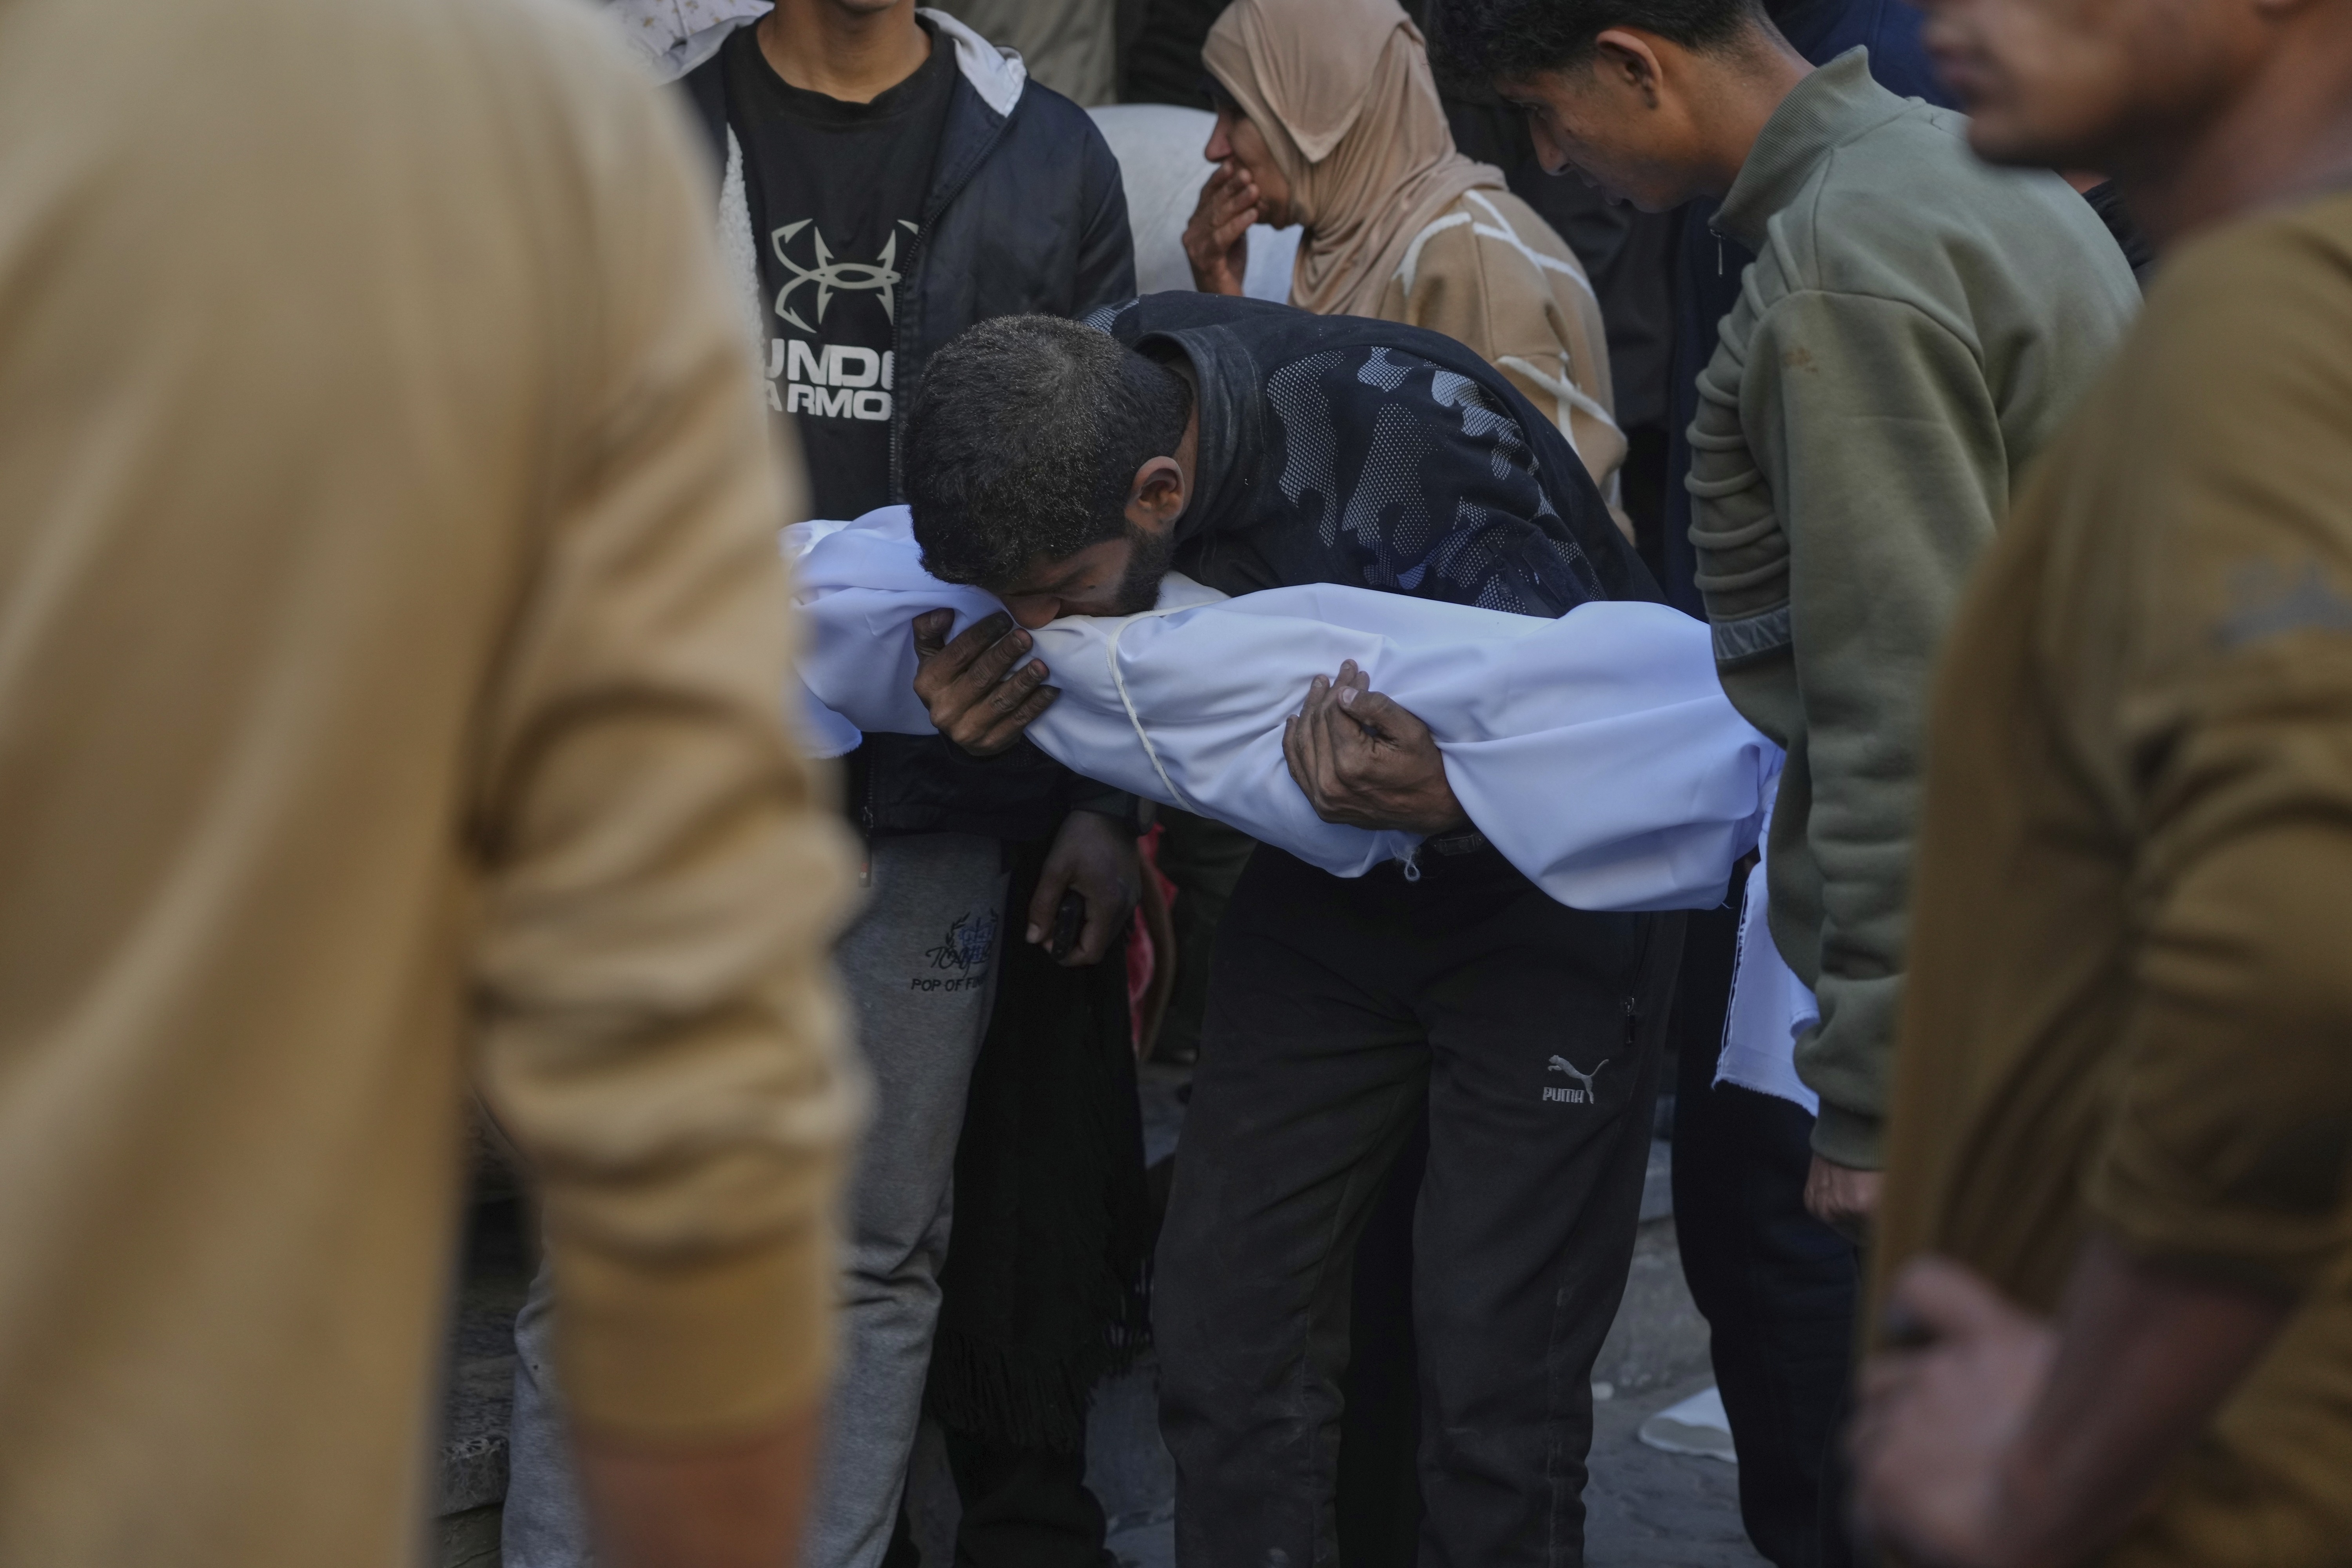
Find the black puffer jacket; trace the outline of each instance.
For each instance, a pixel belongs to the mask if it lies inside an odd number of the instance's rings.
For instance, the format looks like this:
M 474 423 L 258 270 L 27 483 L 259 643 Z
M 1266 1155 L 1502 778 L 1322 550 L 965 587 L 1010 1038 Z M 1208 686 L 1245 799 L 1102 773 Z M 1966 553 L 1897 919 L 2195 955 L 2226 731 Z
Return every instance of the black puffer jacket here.
M 1316 314 L 1260 301 L 1171 291 L 1099 311 L 1088 321 L 1151 355 L 1182 354 L 1196 374 L 1200 426 L 1196 495 L 1178 524 L 1174 565 L 1225 593 L 1330 582 L 1550 618 L 1591 600 L 1656 599 L 1657 592 L 1639 557 L 1617 529 L 1583 465 L 1559 429 L 1481 357 L 1452 338 L 1398 322 Z
M 897 382 L 913 388 L 936 349 L 978 321 L 1008 314 L 1040 313 L 1076 318 L 1135 294 L 1132 242 L 1118 164 L 1088 115 L 1073 102 L 1029 79 L 1019 64 L 944 12 L 921 12 L 940 45 L 954 47 L 959 70 L 895 321 Z M 1072 806 L 1124 811 L 1129 798 L 1078 779 L 1024 742 L 1008 753 L 985 761 L 966 756 L 940 737 L 870 736 L 851 759 L 852 810 L 868 834 L 963 831 L 1012 840 L 1048 834 Z M 715 56 L 682 80 L 723 172 L 730 163 L 728 109 L 719 61 Z M 910 398 L 900 397 L 893 413 L 890 500 L 903 499 L 903 421 Z

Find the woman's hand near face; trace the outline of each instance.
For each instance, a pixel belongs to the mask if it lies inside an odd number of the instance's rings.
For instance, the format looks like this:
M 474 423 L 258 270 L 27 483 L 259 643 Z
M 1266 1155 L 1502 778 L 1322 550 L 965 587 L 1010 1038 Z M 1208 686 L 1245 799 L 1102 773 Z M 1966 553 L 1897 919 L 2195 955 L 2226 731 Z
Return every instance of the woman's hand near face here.
M 1183 234 L 1182 242 L 1196 289 L 1202 292 L 1242 296 L 1247 263 L 1247 230 L 1258 219 L 1260 202 L 1254 180 L 1235 161 L 1222 162 L 1204 186 L 1193 214 Z

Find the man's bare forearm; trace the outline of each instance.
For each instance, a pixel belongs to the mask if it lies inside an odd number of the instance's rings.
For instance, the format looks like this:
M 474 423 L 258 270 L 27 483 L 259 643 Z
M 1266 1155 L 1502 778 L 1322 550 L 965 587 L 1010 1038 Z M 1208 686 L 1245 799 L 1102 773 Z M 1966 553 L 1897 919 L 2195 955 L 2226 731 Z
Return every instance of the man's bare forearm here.
M 2292 1311 L 2291 1301 L 2136 1257 L 2113 1237 L 2096 1236 L 2083 1249 L 2056 1321 L 2036 1317 L 2006 1299 L 1979 1274 L 1951 1259 L 1924 1255 L 1908 1262 L 1893 1283 L 1886 1313 L 1895 1344 L 1871 1356 L 1862 1370 L 1862 1397 L 1849 1443 L 1855 1462 L 1857 1517 L 1868 1534 L 1923 1568 L 2064 1568 L 2115 1540 L 2149 1501 L 2172 1460 L 2201 1433 Z
M 574 1442 L 584 1500 L 598 1533 L 598 1561 L 611 1568 L 787 1568 L 797 1560 L 812 1481 L 820 1425 L 818 1412 L 811 1408 L 766 1431 L 730 1442 L 682 1447 L 636 1445 L 586 1432 L 575 1433 Z
M 2000 1489 L 2019 1525 L 2019 1563 L 2070 1563 L 2119 1535 L 2147 1500 L 2169 1463 L 2204 1429 L 2293 1310 L 2290 1300 L 2135 1257 L 2115 1237 L 2098 1233 L 2085 1245 L 2059 1313 L 2060 1345 L 2044 1394 L 2003 1468 Z

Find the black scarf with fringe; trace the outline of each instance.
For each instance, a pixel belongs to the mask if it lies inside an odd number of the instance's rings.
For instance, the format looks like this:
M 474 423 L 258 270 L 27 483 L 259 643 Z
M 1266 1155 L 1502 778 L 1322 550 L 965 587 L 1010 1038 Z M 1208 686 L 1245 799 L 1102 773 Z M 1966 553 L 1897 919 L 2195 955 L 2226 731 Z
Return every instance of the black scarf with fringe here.
M 1146 1178 L 1122 945 L 1092 968 L 1063 969 L 1021 936 L 1050 839 L 1014 847 L 995 1005 L 971 1081 L 955 1168 L 952 1222 L 926 1404 L 944 1426 L 1007 1446 L 1069 1453 L 1083 1448 L 1088 1394 L 1098 1379 L 1127 1368 L 1149 1342 L 1148 1298 L 1152 1223 Z

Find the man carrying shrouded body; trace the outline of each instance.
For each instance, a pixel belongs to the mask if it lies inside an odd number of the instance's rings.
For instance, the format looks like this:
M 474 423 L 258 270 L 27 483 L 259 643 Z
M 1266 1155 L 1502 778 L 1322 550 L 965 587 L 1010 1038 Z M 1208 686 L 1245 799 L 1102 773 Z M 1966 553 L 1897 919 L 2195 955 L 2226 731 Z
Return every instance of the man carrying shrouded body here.
M 1616 1309 L 1631 1257 L 1680 916 L 1580 912 L 1553 902 L 1488 846 L 1425 756 L 1370 756 L 1367 787 L 1339 785 L 1321 736 L 1338 703 L 1380 705 L 1318 679 L 1290 756 L 1327 817 L 1426 834 L 1414 858 L 1348 880 L 1264 845 L 1251 860 L 1221 927 L 1199 1070 L 1157 1270 L 1163 1426 L 1178 1467 L 1177 1553 L 1184 1563 L 1332 1560 L 1335 1447 L 1352 1243 L 1389 1163 L 1427 1100 L 1432 1149 L 1419 1207 L 1415 1310 L 1423 1358 L 1424 1531 L 1451 1559 L 1493 1563 L 1558 1562 L 1580 1537 L 1591 1363 Z M 979 324 L 938 353 L 910 411 L 908 478 L 914 528 L 934 575 L 988 588 L 1025 627 L 1068 616 L 1149 610 L 1171 566 L 1226 593 L 1328 582 L 1551 617 L 1592 600 L 1655 597 L 1651 583 L 1559 429 L 1471 351 L 1441 334 L 1222 297 L 1168 294 L 1091 317 L 1107 333 L 1034 316 Z M 944 645 L 944 615 L 919 625 L 919 689 L 942 733 L 983 754 L 1008 745 L 1055 696 L 1025 633 L 997 616 Z

